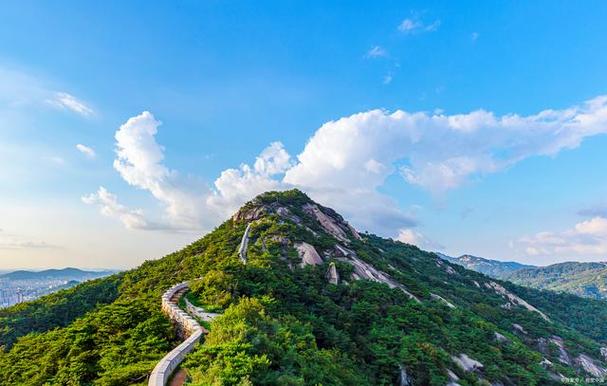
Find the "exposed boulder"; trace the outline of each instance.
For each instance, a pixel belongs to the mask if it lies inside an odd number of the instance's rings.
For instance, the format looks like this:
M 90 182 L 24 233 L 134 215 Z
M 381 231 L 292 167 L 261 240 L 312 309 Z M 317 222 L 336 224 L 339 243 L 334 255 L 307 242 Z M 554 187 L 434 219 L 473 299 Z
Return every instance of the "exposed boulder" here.
M 508 342 L 509 340 L 507 337 L 500 333 L 496 331 L 495 333 L 494 331 L 494 335 L 497 342 L 500 343 Z
M 288 219 L 297 224 L 301 224 L 302 220 L 297 216 L 291 212 L 288 208 L 277 202 L 263 202 L 259 199 L 255 199 L 248 203 L 232 216 L 232 220 L 235 222 L 249 222 L 254 221 L 271 214 L 275 214 L 283 218 Z
M 478 369 L 482 369 L 484 364 L 470 357 L 466 353 L 462 353 L 458 356 L 452 356 L 451 358 L 459 367 L 465 371 L 469 372 L 474 371 Z
M 571 360 L 568 353 L 565 348 L 564 342 L 562 338 L 558 336 L 554 336 L 550 338 L 550 342 L 551 342 L 557 346 L 559 351 L 559 361 L 562 363 L 570 366 L 571 364 Z
M 246 206 L 242 208 L 231 217 L 234 222 L 250 222 L 258 219 L 264 216 L 267 212 L 266 207 L 262 206 L 256 206 L 248 207 Z
M 399 381 L 399 385 L 402 386 L 412 386 L 413 384 L 412 380 L 410 377 L 407 373 L 405 368 L 402 364 L 400 365 L 399 366 L 400 372 Z
M 295 245 L 295 247 L 302 261 L 299 266 L 312 265 L 318 265 L 322 264 L 323 260 L 312 245 L 307 243 L 303 242 Z
M 407 290 L 404 286 L 393 279 L 387 274 L 377 269 L 371 265 L 358 258 L 355 254 L 351 254 L 346 258 L 342 260 L 352 265 L 354 268 L 353 279 L 366 279 L 387 284 L 391 288 L 399 288 L 411 298 L 419 302 L 419 299 Z
M 329 263 L 329 268 L 326 276 L 329 283 L 337 285 L 339 282 L 339 275 L 337 271 L 336 266 L 334 262 Z
M 492 281 L 488 283 L 484 283 L 485 287 L 492 289 L 497 293 L 506 297 L 512 304 L 519 305 L 523 307 L 532 312 L 538 313 L 544 320 L 549 321 L 551 320 L 542 312 L 521 298 L 505 289 L 503 286 L 495 282 Z
M 540 363 L 541 366 L 546 369 L 553 367 L 553 363 L 549 360 L 547 358 L 543 358 L 543 359 Z
M 302 223 L 302 221 L 299 217 L 292 213 L 289 209 L 285 207 L 280 206 L 276 208 L 275 207 L 275 211 L 280 217 L 288 219 L 298 225 Z
M 523 327 L 520 324 L 514 323 L 513 322 L 512 327 L 517 331 L 521 333 L 526 334 L 528 334 L 527 333 Z
M 313 216 L 328 233 L 332 235 L 336 238 L 341 241 L 347 242 L 348 238 L 346 233 L 342 227 L 338 223 L 335 219 L 329 216 L 322 211 L 317 205 L 313 204 L 307 204 L 303 206 L 303 210 L 307 213 Z
M 596 364 L 592 358 L 585 354 L 581 354 L 575 359 L 576 364 L 580 365 L 586 372 L 598 378 L 603 378 L 607 377 L 607 369 L 603 367 Z
M 446 305 L 450 308 L 454 309 L 457 307 L 451 303 L 441 296 L 433 293 L 431 293 L 430 296 L 432 299 L 440 301 Z
M 450 382 L 446 385 L 449 386 L 453 386 L 460 385 L 457 383 L 460 379 L 451 369 L 447 369 L 447 374 L 449 378 Z
M 358 232 L 357 232 L 355 228 L 348 223 L 346 223 L 347 226 L 350 231 L 354 237 L 358 240 L 362 240 L 362 238 Z

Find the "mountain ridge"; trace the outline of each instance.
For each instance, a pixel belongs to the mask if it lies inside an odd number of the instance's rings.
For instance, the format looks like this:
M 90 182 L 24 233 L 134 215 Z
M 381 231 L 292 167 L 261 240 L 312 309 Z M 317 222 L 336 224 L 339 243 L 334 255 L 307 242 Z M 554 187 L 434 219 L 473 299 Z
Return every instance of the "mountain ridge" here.
M 67 383 L 134 384 L 144 381 L 156 363 L 179 342 L 175 332 L 160 310 L 161 293 L 177 283 L 199 278 L 185 297 L 195 305 L 222 313 L 208 326 L 210 331 L 204 342 L 188 355 L 182 367 L 187 372 L 189 384 L 329 384 L 358 385 L 410 383 L 440 385 L 451 383 L 470 385 L 484 382 L 507 385 L 560 384 L 563 377 L 607 375 L 607 364 L 601 354 L 607 340 L 607 326 L 596 321 L 607 318 L 604 303 L 516 286 L 452 264 L 414 246 L 368 234 L 359 234 L 336 212 L 310 200 L 303 192 L 295 190 L 265 193 L 248 202 L 236 214 L 201 239 L 161 259 L 146 262 L 137 268 L 97 282 L 102 284 L 114 279 L 116 291 L 61 327 L 49 321 L 37 334 L 8 335 L 0 328 L 0 379 L 19 384 Z M 0 325 L 11 319 L 19 307 L 0 312 Z M 559 361 L 557 342 L 566 351 L 569 361 Z M 33 310 L 19 314 L 19 320 L 29 319 Z M 68 299 L 82 293 L 82 286 L 70 293 Z M 246 259 L 240 258 L 241 245 L 245 245 Z M 574 316 L 575 312 L 589 315 L 584 320 Z
M 501 261 L 489 259 L 468 254 L 466 254 L 456 257 L 449 256 L 441 253 L 436 252 L 440 257 L 453 263 L 461 265 L 469 269 L 498 278 L 505 278 L 508 274 L 517 270 L 537 267 L 535 266 L 512 261 Z
M 435 251 L 440 258 L 495 278 L 510 281 L 516 284 L 542 290 L 549 290 L 569 293 L 579 296 L 596 299 L 607 299 L 607 262 L 578 262 L 574 261 L 557 263 L 544 266 L 534 266 L 511 261 L 507 262 L 478 257 L 466 254 L 458 257 L 452 257 Z
M 85 270 L 73 267 L 67 267 L 58 269 L 54 268 L 37 271 L 31 270 L 15 270 L 0 274 L 0 279 L 21 280 L 29 280 L 41 278 L 51 278 L 71 280 L 72 279 L 82 277 L 95 277 L 104 276 L 117 272 L 114 270 Z

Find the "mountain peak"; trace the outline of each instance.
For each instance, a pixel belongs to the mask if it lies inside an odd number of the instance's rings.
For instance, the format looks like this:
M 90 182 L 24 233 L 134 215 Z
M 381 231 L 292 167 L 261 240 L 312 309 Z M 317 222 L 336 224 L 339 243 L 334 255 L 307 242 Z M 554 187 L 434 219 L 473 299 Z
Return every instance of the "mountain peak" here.
M 299 190 L 263 193 L 246 204 L 229 220 L 186 248 L 127 272 L 0 313 L 0 344 L 0 378 L 11 384 L 59 384 L 68 378 L 76 383 L 139 384 L 163 358 L 179 333 L 162 314 L 161 296 L 167 289 L 186 284 L 183 305 L 177 304 L 179 316 L 201 317 L 200 310 L 221 314 L 209 324 L 207 338 L 192 351 L 181 365 L 195 384 L 230 383 L 265 384 L 402 384 L 406 383 L 443 385 L 461 380 L 468 384 L 557 384 L 563 377 L 606 376 L 607 364 L 599 348 L 607 339 L 605 306 L 589 300 L 531 290 L 455 266 L 421 249 L 370 234 L 359 235 L 339 213 L 318 203 Z M 34 374 L 18 370 L 30 368 L 41 369 Z M 82 336 L 96 344 L 82 346 Z
M 256 220 L 264 216 L 280 212 L 282 208 L 292 207 L 293 206 L 302 207 L 307 204 L 315 203 L 304 193 L 298 189 L 283 191 L 271 191 L 260 194 L 250 201 L 246 203 L 233 215 L 232 219 L 236 222 Z
M 361 238 L 357 231 L 339 214 L 335 210 L 318 204 L 301 191 L 297 189 L 283 191 L 270 191 L 259 195 L 247 203 L 232 216 L 233 222 L 252 222 L 265 217 L 276 216 L 284 221 L 289 221 L 312 232 L 316 230 L 327 233 L 342 242 L 347 242 L 352 238 L 360 240 Z

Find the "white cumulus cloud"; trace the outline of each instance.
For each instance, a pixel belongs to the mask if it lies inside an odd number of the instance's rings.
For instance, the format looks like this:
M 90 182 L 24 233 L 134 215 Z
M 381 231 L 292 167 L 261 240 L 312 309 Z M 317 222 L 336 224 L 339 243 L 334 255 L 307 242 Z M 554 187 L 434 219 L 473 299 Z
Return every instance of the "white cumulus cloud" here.
M 607 255 L 607 218 L 598 216 L 579 222 L 569 229 L 562 231 L 548 231 L 540 232 L 530 236 L 526 236 L 518 240 L 514 245 L 518 248 L 522 248 L 525 254 L 531 256 L 570 259 L 571 257 L 598 258 L 604 259 Z
M 193 178 L 187 179 L 164 164 L 164 148 L 158 144 L 155 137 L 161 123 L 151 113 L 146 111 L 127 120 L 115 133 L 116 145 L 116 158 L 112 164 L 126 183 L 148 192 L 163 205 L 164 211 L 162 218 L 152 221 L 146 218 L 141 210 L 132 210 L 118 203 L 118 198 L 101 186 L 97 193 L 83 197 L 84 203 L 98 205 L 105 215 L 117 218 L 128 228 L 135 229 L 190 231 L 208 230 L 231 214 L 245 202 L 264 191 L 285 188 L 275 177 L 291 167 L 291 159 L 280 142 L 271 143 L 256 159 L 253 165 L 243 164 L 238 168 L 224 170 L 211 188 Z
M 398 234 L 396 238 L 399 241 L 409 244 L 414 245 L 422 249 L 436 251 L 441 250 L 445 247 L 429 239 L 424 235 L 417 230 L 408 228 L 403 228 L 405 229 L 400 229 Z
M 291 158 L 280 142 L 275 142 L 263 150 L 252 167 L 246 164 L 242 164 L 238 169 L 231 168 L 223 171 L 219 177 L 214 181 L 215 190 L 212 195 L 208 198 L 207 203 L 210 207 L 221 213 L 224 217 L 229 215 L 245 202 L 257 195 L 266 191 L 286 189 L 286 185 L 275 177 L 282 174 L 291 167 Z
M 184 229 L 198 229 L 203 221 L 203 207 L 208 191 L 181 177 L 177 172 L 166 167 L 163 162 L 164 158 L 164 149 L 156 141 L 155 136 L 161 123 L 149 112 L 145 111 L 139 115 L 131 118 L 120 127 L 115 134 L 117 157 L 114 161 L 114 167 L 128 184 L 147 191 L 165 206 L 165 220 L 167 228 Z
M 84 203 L 91 205 L 98 205 L 101 213 L 105 216 L 116 218 L 120 220 L 127 229 L 153 229 L 144 217 L 143 211 L 140 209 L 130 209 L 118 202 L 117 196 L 108 191 L 102 185 L 97 192 L 84 196 L 81 198 Z
M 165 214 L 150 227 L 141 212 L 114 205 L 104 205 L 109 200 L 91 199 L 85 201 L 119 209 L 105 211 L 122 219 L 123 213 L 130 214 L 128 222 L 149 229 L 208 230 L 223 220 L 247 200 L 264 191 L 297 187 L 308 193 L 312 198 L 341 212 L 359 229 L 412 240 L 416 236 L 419 243 L 432 245 L 413 229 L 417 222 L 412 214 L 401 206 L 393 197 L 381 192 L 386 180 L 393 175 L 401 176 L 403 183 L 416 185 L 434 194 L 442 194 L 473 179 L 498 172 L 527 158 L 537 156 L 553 156 L 565 149 L 575 148 L 587 137 L 607 132 L 607 96 L 601 96 L 581 104 L 560 110 L 545 110 L 529 116 L 510 114 L 499 116 L 485 110 L 449 115 L 439 110 L 434 113 L 420 112 L 373 110 L 355 114 L 325 123 L 311 136 L 300 153 L 293 159 L 279 141 L 272 143 L 251 163 L 224 170 L 212 184 L 208 185 L 181 177 L 178 172 L 167 167 L 164 162 L 164 148 L 155 141 L 159 123 L 150 112 L 145 112 L 128 120 L 116 132 L 116 157 L 114 167 L 128 184 L 148 192 L 162 204 Z
M 607 96 L 601 96 L 579 105 L 560 110 L 545 110 L 534 115 L 524 116 L 513 114 L 498 116 L 490 112 L 479 110 L 464 114 L 447 115 L 442 113 L 372 110 L 325 123 L 311 138 L 298 158 L 298 163 L 286 172 L 285 181 L 296 185 L 307 186 L 344 187 L 351 189 L 375 188 L 381 186 L 387 177 L 398 170 L 407 182 L 424 188 L 435 193 L 441 193 L 457 187 L 472 177 L 494 173 L 532 156 L 553 156 L 565 149 L 575 148 L 587 137 L 607 132 Z M 376 163 L 383 165 L 381 172 L 377 173 L 378 169 L 370 166 Z

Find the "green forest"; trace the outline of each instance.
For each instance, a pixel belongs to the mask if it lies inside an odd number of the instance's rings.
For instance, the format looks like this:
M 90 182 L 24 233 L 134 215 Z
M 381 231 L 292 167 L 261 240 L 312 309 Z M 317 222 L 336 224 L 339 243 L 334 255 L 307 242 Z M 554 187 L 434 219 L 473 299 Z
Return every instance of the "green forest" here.
M 414 246 L 368 234 L 355 235 L 340 215 L 315 203 L 298 190 L 265 193 L 245 205 L 236 215 L 196 242 L 161 259 L 148 261 L 136 269 L 76 286 L 31 302 L 0 310 L 0 385 L 115 385 L 144 384 L 155 363 L 180 342 L 171 323 L 159 308 L 162 293 L 177 282 L 193 279 L 189 299 L 221 315 L 208 325 L 210 332 L 184 362 L 188 385 L 398 385 L 404 374 L 412 385 L 445 385 L 455 379 L 461 385 L 501 384 L 506 385 L 538 385 L 561 384 L 561 377 L 584 379 L 591 376 L 575 359 L 585 354 L 601 369 L 606 366 L 600 350 L 607 340 L 607 308 L 603 302 L 564 294 L 521 287 L 449 263 Z M 357 279 L 352 256 L 380 271 L 399 284 L 395 287 L 379 281 Z M 303 265 L 296 248 L 299 243 L 310 243 L 322 258 L 322 263 Z M 545 314 L 547 319 L 494 289 L 489 283 L 501 284 L 508 294 L 522 298 Z M 315 206 L 347 236 L 337 237 L 309 209 Z M 238 250 L 246 225 L 251 224 L 246 265 L 239 259 Z M 483 365 L 471 370 L 463 369 L 454 359 L 464 354 Z M 330 264 L 335 264 L 340 279 L 338 284 L 328 283 L 327 274 Z M 570 362 L 563 361 L 555 336 L 562 340 Z

